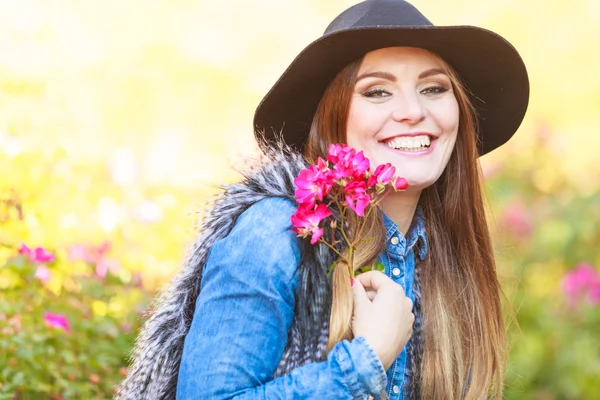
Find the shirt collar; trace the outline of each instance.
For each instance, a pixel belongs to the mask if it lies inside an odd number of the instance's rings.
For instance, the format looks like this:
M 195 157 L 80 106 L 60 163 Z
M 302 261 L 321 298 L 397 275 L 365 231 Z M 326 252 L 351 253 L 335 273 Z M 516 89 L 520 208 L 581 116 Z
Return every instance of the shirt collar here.
M 418 205 L 406 238 L 403 235 L 399 230 L 397 224 L 390 219 L 386 214 L 382 212 L 386 228 L 386 242 L 390 241 L 391 237 L 395 235 L 402 240 L 406 240 L 405 254 L 417 245 L 418 254 L 420 259 L 424 260 L 428 252 L 428 246 L 425 227 L 423 211 L 421 205 Z

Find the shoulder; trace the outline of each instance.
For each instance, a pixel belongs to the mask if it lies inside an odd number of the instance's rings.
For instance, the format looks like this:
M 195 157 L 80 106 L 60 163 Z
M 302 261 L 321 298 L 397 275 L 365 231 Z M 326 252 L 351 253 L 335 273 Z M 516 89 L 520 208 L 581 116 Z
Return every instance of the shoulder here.
M 251 230 L 255 234 L 261 236 L 272 236 L 273 233 L 279 233 L 290 232 L 294 237 L 295 235 L 291 230 L 291 216 L 296 211 L 296 207 L 290 200 L 280 197 L 268 197 L 255 203 L 247 209 L 241 214 L 236 222 L 232 232 L 238 230 Z
M 242 213 L 237 219 L 232 229 L 226 237 L 215 242 L 210 250 L 209 264 L 234 265 L 233 269 L 243 268 L 247 274 L 258 273 L 263 276 L 275 275 L 292 277 L 300 260 L 300 246 L 299 239 L 293 231 L 290 218 L 297 208 L 290 200 L 279 197 L 271 197 L 256 202 Z

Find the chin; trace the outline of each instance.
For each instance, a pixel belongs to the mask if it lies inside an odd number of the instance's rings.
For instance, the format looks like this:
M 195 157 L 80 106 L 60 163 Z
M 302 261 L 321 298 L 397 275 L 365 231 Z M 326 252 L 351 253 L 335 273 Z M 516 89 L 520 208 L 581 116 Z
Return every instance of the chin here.
M 421 191 L 426 188 L 433 185 L 439 177 L 415 177 L 408 175 L 410 176 L 404 176 L 407 180 L 409 184 L 409 189 L 417 190 Z

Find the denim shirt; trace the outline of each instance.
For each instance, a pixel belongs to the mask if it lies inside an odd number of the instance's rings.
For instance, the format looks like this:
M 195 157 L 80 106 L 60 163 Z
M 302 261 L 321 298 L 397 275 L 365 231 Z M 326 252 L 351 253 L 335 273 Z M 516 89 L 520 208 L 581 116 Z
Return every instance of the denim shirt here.
M 414 302 L 415 298 L 415 289 L 414 284 L 416 259 L 415 250 L 420 261 L 424 260 L 428 250 L 424 223 L 422 215 L 422 210 L 418 208 L 414 219 L 406 238 L 391 219 L 384 214 L 384 220 L 387 232 L 386 237 L 387 247 L 379 259 L 385 266 L 385 274 L 403 287 L 406 295 Z M 410 374 L 407 346 L 388 370 L 386 390 L 391 400 L 399 400 L 404 398 L 404 394 L 408 389 Z M 421 319 L 422 315 L 415 315 L 415 319 Z
M 367 399 L 376 397 L 385 389 L 393 400 L 402 399 L 402 388 L 407 378 L 407 357 L 405 349 L 386 373 L 378 357 L 364 337 L 359 336 L 350 341 L 345 340 L 335 345 L 325 361 L 312 363 L 295 369 L 290 374 L 273 379 L 273 375 L 284 351 L 294 315 L 295 295 L 298 284 L 296 268 L 300 260 L 299 238 L 290 229 L 290 217 L 295 211 L 294 203 L 282 198 L 268 198 L 255 203 L 239 217 L 229 235 L 212 246 L 204 268 L 200 294 L 197 299 L 194 317 L 185 341 L 177 384 L 177 399 L 290 399 Z M 425 239 L 422 221 L 418 219 L 407 241 L 398 230 L 396 225 L 386 217 L 388 247 L 380 257 L 386 268 L 385 273 L 404 287 L 408 296 L 414 300 L 413 284 L 415 256 L 412 250 L 419 237 Z M 426 245 L 421 247 L 421 256 L 427 251 Z

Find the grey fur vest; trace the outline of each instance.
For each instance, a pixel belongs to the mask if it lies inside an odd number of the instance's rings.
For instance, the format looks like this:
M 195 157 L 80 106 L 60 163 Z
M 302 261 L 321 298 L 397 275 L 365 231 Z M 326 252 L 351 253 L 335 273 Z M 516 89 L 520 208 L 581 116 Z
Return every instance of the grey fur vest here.
M 307 165 L 302 156 L 279 145 L 277 149 L 269 150 L 261 164 L 245 172 L 241 182 L 224 186 L 201 223 L 199 236 L 189 251 L 179 273 L 155 301 L 144 326 L 138 337 L 133 351 L 127 376 L 117 389 L 115 400 L 144 400 L 175 399 L 178 374 L 184 342 L 193 318 L 196 300 L 199 294 L 202 270 L 213 242 L 228 235 L 240 214 L 256 202 L 267 197 L 279 196 L 294 201 L 294 179 Z M 301 240 L 302 258 L 298 267 L 299 287 L 296 297 L 295 316 L 284 353 L 274 376 L 285 375 L 294 369 L 308 363 L 323 360 L 328 336 L 328 325 L 331 303 L 331 288 L 327 272 L 328 268 L 335 260 L 334 253 L 323 244 L 312 246 L 305 240 Z

